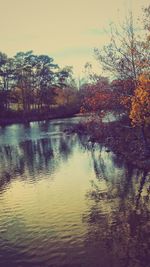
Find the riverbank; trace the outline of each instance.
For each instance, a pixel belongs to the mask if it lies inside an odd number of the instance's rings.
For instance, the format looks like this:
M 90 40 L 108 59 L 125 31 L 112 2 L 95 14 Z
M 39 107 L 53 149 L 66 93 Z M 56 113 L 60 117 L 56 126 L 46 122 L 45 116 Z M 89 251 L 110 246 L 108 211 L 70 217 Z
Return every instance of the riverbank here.
M 89 135 L 88 142 L 95 143 L 99 143 L 106 147 L 108 154 L 111 150 L 121 158 L 143 169 L 150 170 L 150 158 L 145 154 L 145 150 L 144 145 L 141 139 L 140 129 L 134 128 L 130 125 L 130 120 L 125 117 L 117 121 L 107 122 L 99 122 L 91 121 L 84 123 L 80 123 L 72 130 L 80 135 Z M 148 142 L 150 145 L 150 132 L 147 128 L 147 136 Z
M 35 121 L 50 120 L 60 118 L 64 118 L 71 117 L 75 116 L 76 113 L 78 113 L 78 109 L 75 108 L 73 109 L 68 108 L 64 107 L 60 107 L 58 108 L 54 108 L 50 110 L 46 111 L 40 111 L 40 112 L 35 110 L 25 113 L 21 111 L 8 111 L 4 113 L 0 113 L 0 126 L 4 126 L 13 124 L 26 123 Z

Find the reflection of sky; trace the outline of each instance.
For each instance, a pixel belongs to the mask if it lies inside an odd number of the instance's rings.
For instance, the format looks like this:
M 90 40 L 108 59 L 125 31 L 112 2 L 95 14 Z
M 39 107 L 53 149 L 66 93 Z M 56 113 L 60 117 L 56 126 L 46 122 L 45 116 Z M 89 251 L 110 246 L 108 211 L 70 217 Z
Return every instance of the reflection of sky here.
M 81 117 L 75 117 L 72 119 L 68 119 L 68 118 L 61 120 L 57 119 L 49 122 L 44 121 L 38 122 L 31 122 L 27 124 L 14 124 L 9 126 L 1 127 L 0 128 L 0 144 L 16 144 L 22 141 L 31 139 L 33 140 L 37 140 L 38 138 L 42 138 L 50 136 L 54 136 L 59 133 L 58 132 L 58 128 L 60 129 L 59 134 L 64 132 L 62 131 L 71 124 L 69 123 L 73 124 L 79 122 L 80 118 Z

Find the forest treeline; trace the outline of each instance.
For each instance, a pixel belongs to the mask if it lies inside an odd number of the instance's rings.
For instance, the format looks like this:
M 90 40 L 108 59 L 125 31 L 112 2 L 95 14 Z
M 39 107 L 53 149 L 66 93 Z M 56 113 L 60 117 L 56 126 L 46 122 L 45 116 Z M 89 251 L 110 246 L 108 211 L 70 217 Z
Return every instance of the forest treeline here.
M 46 55 L 36 55 L 31 51 L 27 52 L 20 52 L 16 54 L 13 58 L 9 58 L 6 54 L 0 52 L 0 113 L 1 117 L 7 121 L 9 118 L 21 116 L 22 118 L 26 118 L 30 119 L 30 116 L 42 114 L 49 115 L 50 109 L 54 116 L 56 114 L 61 106 L 60 112 L 65 112 L 70 105 L 69 112 L 73 112 L 77 111 L 78 107 L 77 102 L 77 94 L 76 85 L 74 80 L 72 76 L 72 68 L 68 66 L 62 69 L 56 64 L 54 62 L 53 58 Z

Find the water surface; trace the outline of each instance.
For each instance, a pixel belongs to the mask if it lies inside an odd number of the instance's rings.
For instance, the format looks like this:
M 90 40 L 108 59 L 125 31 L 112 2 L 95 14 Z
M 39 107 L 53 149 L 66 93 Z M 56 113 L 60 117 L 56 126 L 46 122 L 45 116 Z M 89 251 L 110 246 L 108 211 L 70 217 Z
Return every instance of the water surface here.
M 148 172 L 133 168 L 130 164 L 126 164 L 115 155 L 99 145 L 91 145 L 84 136 L 79 138 L 76 134 L 66 134 L 63 130 L 78 122 L 80 118 L 71 118 L 73 119 L 54 120 L 50 122 L 35 122 L 27 124 L 17 124 L 0 128 L 0 266 L 22 267 L 26 266 L 41 267 L 107 267 L 149 267 L 149 235 L 150 231 L 149 210 L 150 176 Z

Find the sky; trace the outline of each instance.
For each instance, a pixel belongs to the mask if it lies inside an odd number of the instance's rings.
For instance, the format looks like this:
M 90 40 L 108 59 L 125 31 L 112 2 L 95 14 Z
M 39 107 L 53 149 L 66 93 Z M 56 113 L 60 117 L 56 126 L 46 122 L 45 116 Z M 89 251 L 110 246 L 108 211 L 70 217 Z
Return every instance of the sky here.
M 0 20 L 0 51 L 5 53 L 9 56 L 13 56 L 20 51 L 27 51 L 32 50 L 36 54 L 45 54 L 53 57 L 55 62 L 61 66 L 73 66 L 74 70 L 76 76 L 82 76 L 84 66 L 86 62 L 91 62 L 96 70 L 99 68 L 98 64 L 95 60 L 93 50 L 96 47 L 101 47 L 109 41 L 108 27 L 111 22 L 120 23 L 127 15 L 130 9 L 135 17 L 139 16 L 142 6 L 148 6 L 150 0 L 0 0 L 0 7 L 1 11 Z

